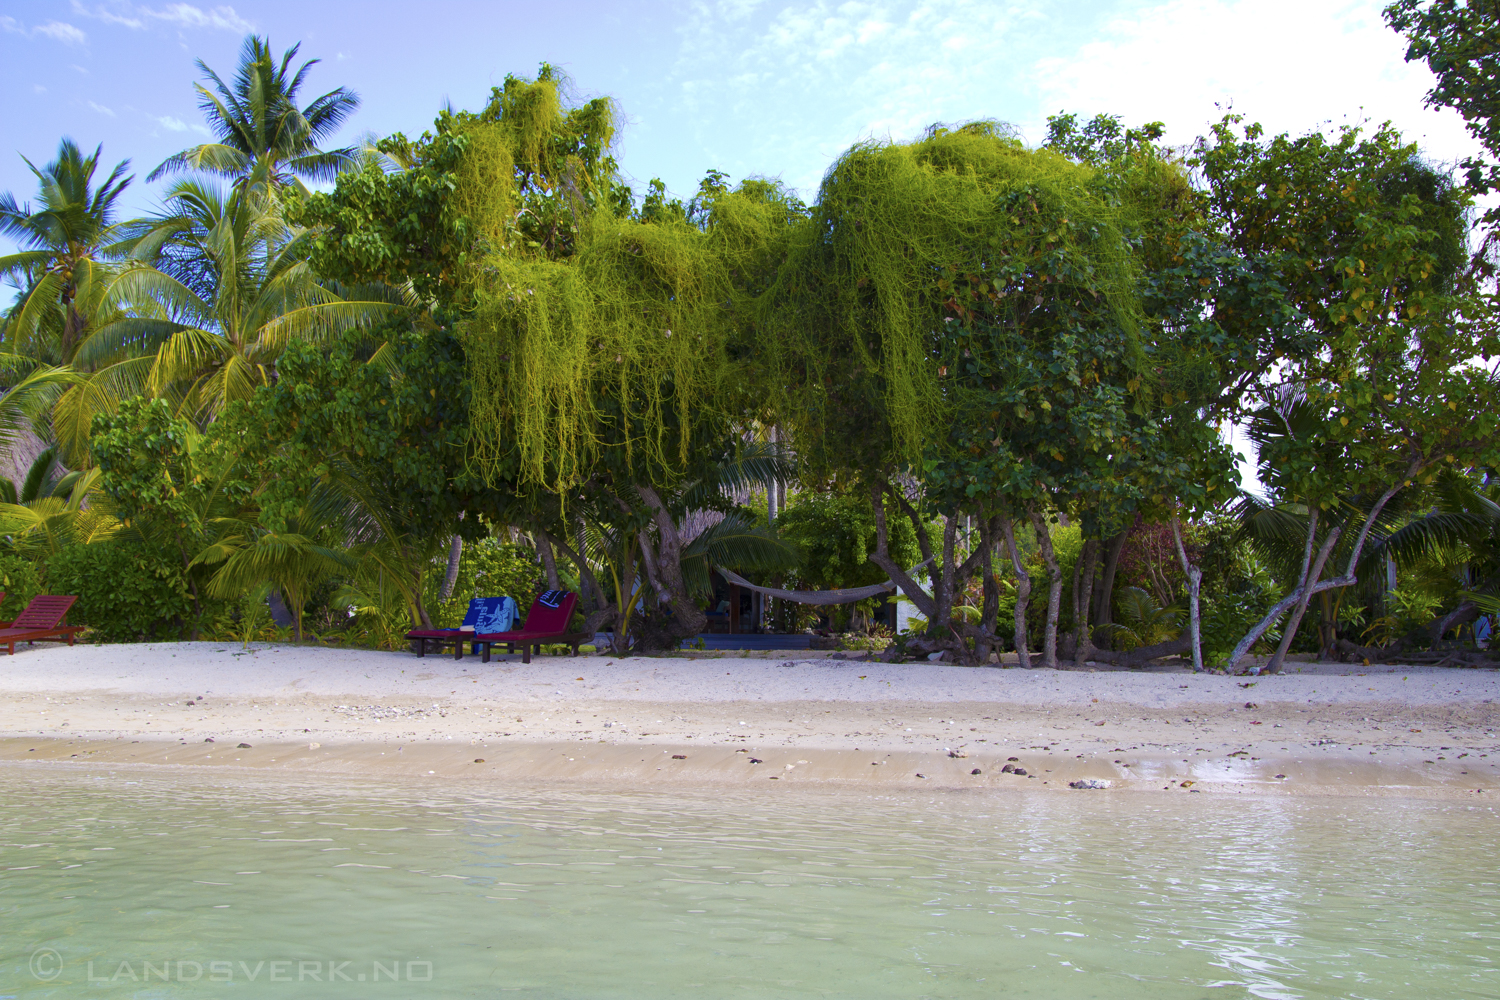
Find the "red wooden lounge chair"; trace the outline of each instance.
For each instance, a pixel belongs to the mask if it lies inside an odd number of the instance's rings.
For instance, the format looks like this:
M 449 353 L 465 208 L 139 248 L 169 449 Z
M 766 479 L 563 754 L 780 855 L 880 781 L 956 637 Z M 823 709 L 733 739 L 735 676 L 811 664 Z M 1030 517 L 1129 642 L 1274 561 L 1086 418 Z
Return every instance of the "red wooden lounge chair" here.
M 472 641 L 476 625 L 493 624 L 492 618 L 500 613 L 501 602 L 509 602 L 509 606 L 515 608 L 515 603 L 511 598 L 502 596 L 475 598 L 470 601 L 461 628 L 411 629 L 404 636 L 411 641 L 419 657 L 425 656 L 429 642 L 434 644 L 440 654 L 444 645 L 452 645 L 454 649 L 454 659 L 462 660 L 464 643 Z M 479 651 L 477 642 L 474 651 Z
M 25 641 L 29 644 L 39 639 L 54 639 L 60 641 L 65 638 L 69 646 L 74 645 L 75 634 L 83 630 L 82 626 L 61 625 L 71 607 L 78 600 L 77 596 L 36 596 L 13 622 L 0 623 L 0 644 L 6 645 L 10 655 L 14 655 L 16 642 Z
M 508 652 L 514 652 L 517 644 L 522 647 L 523 663 L 529 663 L 533 647 L 539 649 L 542 644 L 566 644 L 572 647 L 574 655 L 578 654 L 580 644 L 593 641 L 593 635 L 582 633 L 568 633 L 567 627 L 577 605 L 577 594 L 567 593 L 556 608 L 545 607 L 539 599 L 532 604 L 522 628 L 508 632 L 476 634 L 472 638 L 475 645 L 484 644 L 483 662 L 489 662 L 491 645 L 505 644 Z

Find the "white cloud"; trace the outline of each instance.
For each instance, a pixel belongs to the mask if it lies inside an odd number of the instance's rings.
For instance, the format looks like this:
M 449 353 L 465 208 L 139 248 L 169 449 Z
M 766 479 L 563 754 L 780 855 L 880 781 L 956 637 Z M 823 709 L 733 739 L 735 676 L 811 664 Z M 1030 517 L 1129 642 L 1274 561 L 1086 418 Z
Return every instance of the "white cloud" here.
M 10 16 L 0 16 L 0 28 L 7 32 L 34 38 L 41 35 L 66 44 L 83 44 L 87 41 L 85 33 L 73 25 L 55 20 L 27 29 L 23 23 Z
M 41 34 L 67 44 L 82 44 L 87 40 L 84 32 L 72 25 L 64 22 L 50 21 L 45 24 L 37 26 L 33 31 L 34 34 Z
M 72 9 L 75 14 L 85 17 L 90 17 L 108 23 L 118 24 L 137 30 L 146 26 L 142 20 L 129 14 L 130 6 L 127 4 L 119 5 L 115 11 L 104 5 L 97 5 L 91 9 L 86 7 L 77 0 L 72 0 Z
M 1433 80 L 1425 65 L 1404 63 L 1405 41 L 1383 23 L 1379 0 L 1338 0 L 1313 4 L 1304 0 L 1168 0 L 1107 21 L 1095 37 L 1072 53 L 1037 62 L 1041 112 L 1122 113 L 1130 124 L 1159 119 L 1168 125 L 1168 141 L 1189 142 L 1229 106 L 1273 131 L 1307 132 L 1334 123 L 1389 120 L 1440 159 L 1454 159 L 1473 148 L 1456 113 L 1423 109 L 1422 100 Z
M 679 52 L 662 77 L 656 107 L 626 141 L 658 145 L 660 160 L 679 159 L 684 137 L 697 144 L 698 170 L 712 165 L 737 175 L 777 168 L 805 195 L 811 195 L 830 161 L 853 143 L 868 137 L 911 138 L 933 123 L 992 117 L 1010 121 L 1033 144 L 1045 137 L 1045 116 L 1060 111 L 1121 114 L 1129 124 L 1162 119 L 1171 142 L 1188 143 L 1222 115 L 1215 105 L 1228 103 L 1274 131 L 1305 132 L 1329 121 L 1389 120 L 1440 161 L 1456 159 L 1474 148 L 1456 114 L 1421 106 L 1432 79 L 1424 65 L 1404 63 L 1404 41 L 1382 23 L 1383 0 L 767 0 L 695 0 L 681 23 Z
M 96 112 L 112 118 L 117 117 L 115 112 L 111 109 L 107 107 L 90 100 L 87 103 L 90 108 Z
M 784 2 L 769 8 L 738 3 L 698 4 L 684 23 L 682 53 L 669 78 L 676 91 L 671 117 L 700 122 L 699 137 L 710 156 L 724 157 L 710 123 L 727 120 L 761 149 L 759 163 L 730 156 L 715 164 L 739 173 L 783 166 L 788 181 L 810 195 L 830 160 L 850 144 L 869 135 L 913 136 L 936 120 L 964 118 L 996 113 L 994 97 L 1010 89 L 1025 26 L 1037 19 L 1040 0 L 830 0 L 793 4 Z
M 185 3 L 174 3 L 159 11 L 146 10 L 148 16 L 187 27 L 205 27 L 236 32 L 242 34 L 254 31 L 254 25 L 237 14 L 232 6 L 220 6 L 207 11 Z
M 38 84 L 33 84 L 33 92 L 37 94 L 47 93 L 47 89 L 44 85 Z
M 222 5 L 208 9 L 185 3 L 171 3 L 158 8 L 130 4 L 128 0 L 89 7 L 76 0 L 71 0 L 74 13 L 109 23 L 117 24 L 140 31 L 155 23 L 176 26 L 180 28 L 206 28 L 243 34 L 255 31 L 255 25 L 238 14 L 232 6 Z
M 186 123 L 170 115 L 165 115 L 154 118 L 154 120 L 163 127 L 171 131 L 186 131 L 189 127 Z

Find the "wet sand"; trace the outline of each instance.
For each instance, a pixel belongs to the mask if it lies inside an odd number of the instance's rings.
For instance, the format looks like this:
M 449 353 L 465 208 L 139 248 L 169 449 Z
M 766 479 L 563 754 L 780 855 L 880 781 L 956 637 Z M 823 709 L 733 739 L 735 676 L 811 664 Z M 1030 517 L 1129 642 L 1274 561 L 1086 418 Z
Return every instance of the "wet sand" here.
M 1193 674 L 1172 666 L 1145 672 L 982 668 L 840 660 L 814 654 L 679 658 L 545 657 L 531 663 L 298 647 L 183 643 L 23 649 L 0 670 L 0 761 L 281 769 L 301 774 L 374 775 L 521 783 L 584 782 L 620 785 L 756 783 L 766 788 L 825 783 L 982 789 L 1061 789 L 1081 779 L 1156 794 L 1274 793 L 1482 798 L 1500 794 L 1500 739 L 1495 734 L 1500 671 L 1296 663 L 1286 675 L 1249 678 Z M 1023 778 L 1001 771 L 1006 764 L 1028 771 Z

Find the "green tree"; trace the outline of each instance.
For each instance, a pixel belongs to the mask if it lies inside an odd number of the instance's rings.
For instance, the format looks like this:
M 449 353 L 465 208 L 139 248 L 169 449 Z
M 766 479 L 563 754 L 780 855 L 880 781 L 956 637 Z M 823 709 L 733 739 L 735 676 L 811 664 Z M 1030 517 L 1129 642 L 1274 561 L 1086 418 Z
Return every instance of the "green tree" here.
M 1018 518 L 1034 527 L 1049 571 L 1043 662 L 1054 663 L 1062 580 L 1045 522 L 1062 501 L 1105 474 L 1134 391 L 1129 374 L 1143 367 L 1135 269 L 1119 209 L 1092 187 L 1094 171 L 1049 150 L 1027 151 L 1002 125 L 980 121 L 954 130 L 936 129 L 917 143 L 861 145 L 846 153 L 827 175 L 811 218 L 795 235 L 788 262 L 771 293 L 767 352 L 788 392 L 786 422 L 797 434 L 793 449 L 815 472 L 854 476 L 867 486 L 877 531 L 872 561 L 901 586 L 933 629 L 922 645 L 978 662 L 995 642 L 1000 586 L 990 567 Z M 931 567 L 929 587 L 920 587 L 889 553 L 888 504 L 905 514 Z M 982 622 L 953 625 L 951 610 L 970 577 L 981 571 L 985 594 Z M 1025 607 L 1031 579 L 1018 558 L 1012 560 L 1018 579 L 1016 646 L 1026 655 Z M 924 524 L 935 517 L 942 521 L 941 541 L 929 543 Z M 972 517 L 978 538 L 962 545 L 959 530 Z
M 228 84 L 201 60 L 196 63 L 213 88 L 195 84 L 201 110 L 216 141 L 195 146 L 170 156 L 149 175 L 148 181 L 182 171 L 201 171 L 231 178 L 257 201 L 272 197 L 290 186 L 303 191 L 302 179 L 325 182 L 358 161 L 355 147 L 322 150 L 318 145 L 333 136 L 359 107 L 359 96 L 342 86 L 315 99 L 304 108 L 298 108 L 299 94 L 309 70 L 321 60 L 308 60 L 293 72 L 292 64 L 300 49 L 300 43 L 288 49 L 277 63 L 268 38 L 251 35 L 245 38 L 234 79 Z
M 1424 60 L 1438 81 L 1425 98 L 1429 106 L 1454 108 L 1464 119 L 1468 130 L 1490 158 L 1468 157 L 1462 163 L 1470 192 L 1479 195 L 1500 190 L 1500 6 L 1492 0 L 1397 0 L 1384 9 L 1386 22 L 1409 40 L 1405 61 Z M 1485 216 L 1487 223 L 1500 231 L 1500 207 L 1491 208 Z
M 137 397 L 124 401 L 115 414 L 100 414 L 94 421 L 90 444 L 97 475 L 97 495 L 92 506 L 118 520 L 118 537 L 143 543 L 155 551 L 172 554 L 192 599 L 194 613 L 203 614 L 202 594 L 209 574 L 197 568 L 201 554 L 253 511 L 259 482 L 243 460 L 243 444 L 230 435 L 205 434 L 192 422 L 175 414 L 167 401 Z
M 129 161 L 119 162 L 101 183 L 94 183 L 103 147 L 86 157 L 73 140 L 64 138 L 54 161 L 40 168 L 25 160 L 38 182 L 40 207 L 18 203 L 11 192 L 0 193 L 0 231 L 21 245 L 20 251 L 0 258 L 0 275 L 21 286 L 22 294 L 7 321 L 4 336 L 11 350 L 54 365 L 69 363 L 87 333 L 93 313 L 89 286 L 100 283 L 98 273 L 122 236 L 116 217 L 118 200 L 133 178 L 125 176 Z
M 615 109 L 606 98 L 568 106 L 563 77 L 546 65 L 534 81 L 509 76 L 480 113 L 442 113 L 434 131 L 413 142 L 396 135 L 379 146 L 410 166 L 389 174 L 373 163 L 340 178 L 333 194 L 308 196 L 293 217 L 317 230 L 314 266 L 340 281 L 410 282 L 417 294 L 458 315 L 470 401 L 466 463 L 499 498 L 507 522 L 550 538 L 538 546 L 544 560 L 577 531 L 564 514 L 592 495 L 608 513 L 622 551 L 652 563 L 648 608 L 661 627 L 649 641 L 676 644 L 669 633 L 695 634 L 704 624 L 681 566 L 687 544 L 674 504 L 736 459 L 734 430 L 760 408 L 751 367 L 732 348 L 749 324 L 746 314 L 724 306 L 744 302 L 743 283 L 763 272 L 765 243 L 788 213 L 761 185 L 742 193 L 714 194 L 711 211 L 645 217 L 624 215 L 632 199 L 619 182 L 611 154 Z M 585 586 L 606 604 L 605 589 Z M 586 565 L 587 554 L 567 549 Z
M 1353 585 L 1366 541 L 1386 506 L 1401 490 L 1436 475 L 1438 465 L 1493 466 L 1500 375 L 1475 359 L 1500 355 L 1493 306 L 1467 270 L 1468 195 L 1417 157 L 1417 151 L 1386 126 L 1367 136 L 1348 127 L 1332 142 L 1319 135 L 1262 141 L 1260 128 L 1229 116 L 1197 152 L 1227 242 L 1248 254 L 1274 257 L 1289 303 L 1316 344 L 1260 383 L 1263 411 L 1260 462 L 1274 477 L 1273 496 L 1280 502 L 1306 505 L 1305 545 L 1293 589 L 1239 644 L 1230 657 L 1231 668 L 1276 620 L 1289 613 L 1271 669 L 1281 663 L 1312 597 L 1326 590 Z M 1320 523 L 1343 497 L 1363 497 L 1358 514 L 1320 532 Z M 1346 530 L 1354 536 L 1344 571 L 1324 580 L 1323 570 Z
M 133 304 L 134 317 L 119 321 L 100 334 L 123 341 L 134 340 L 153 347 L 149 383 L 152 393 L 180 398 L 183 410 L 201 418 L 214 418 L 232 401 L 248 399 L 258 387 L 270 384 L 280 353 L 293 341 L 327 341 L 348 330 L 373 328 L 400 309 L 401 303 L 394 290 L 377 286 L 346 288 L 318 278 L 307 261 L 309 236 L 290 229 L 237 188 L 227 194 L 199 181 L 183 181 L 174 186 L 165 197 L 168 212 L 149 221 L 131 242 L 132 255 L 147 265 L 124 272 L 117 285 Z

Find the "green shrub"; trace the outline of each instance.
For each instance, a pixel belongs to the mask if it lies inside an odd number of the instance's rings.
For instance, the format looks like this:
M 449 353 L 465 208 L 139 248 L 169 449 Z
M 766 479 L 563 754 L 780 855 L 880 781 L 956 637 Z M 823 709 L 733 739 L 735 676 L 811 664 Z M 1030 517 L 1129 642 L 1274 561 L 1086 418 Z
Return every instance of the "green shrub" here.
M 546 574 L 531 547 L 488 537 L 465 545 L 461 554 L 459 571 L 451 597 L 445 602 L 437 600 L 446 564 L 446 557 L 436 563 L 428 578 L 429 590 L 426 597 L 428 613 L 436 627 L 457 627 L 462 621 L 472 597 L 511 596 L 518 606 L 518 615 L 525 616 L 536 597 L 547 589 Z M 564 589 L 577 590 L 577 584 L 571 579 L 563 579 Z
M 0 590 L 6 595 L 0 603 L 0 620 L 13 620 L 32 598 L 44 590 L 42 567 L 32 560 L 10 553 L 0 554 Z
M 193 605 L 182 569 L 163 551 L 155 550 L 137 542 L 115 541 L 66 547 L 50 559 L 47 568 L 47 589 L 55 594 L 79 596 L 68 618 L 71 623 L 90 626 L 97 641 L 133 641 L 180 638 L 185 624 L 192 619 Z

